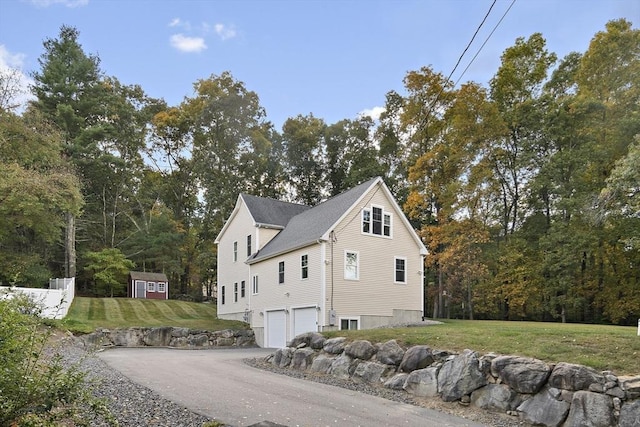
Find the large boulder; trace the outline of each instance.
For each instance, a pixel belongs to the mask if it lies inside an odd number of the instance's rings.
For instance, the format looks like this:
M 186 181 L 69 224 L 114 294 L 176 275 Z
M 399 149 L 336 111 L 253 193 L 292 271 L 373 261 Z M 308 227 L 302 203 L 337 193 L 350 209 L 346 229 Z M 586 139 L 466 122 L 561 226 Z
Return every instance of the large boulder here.
M 144 330 L 140 328 L 129 328 L 127 329 L 116 329 L 111 331 L 109 335 L 111 340 L 115 346 L 130 347 L 137 347 L 145 345 L 143 340 L 144 334 Z
M 294 348 L 298 347 L 302 344 L 315 349 L 322 349 L 326 338 L 322 335 L 316 332 L 309 332 L 298 335 L 291 342 L 289 346 Z
M 403 389 L 407 392 L 415 396 L 422 397 L 434 397 L 438 395 L 438 367 L 429 367 L 426 368 L 415 370 L 408 374 Z
M 390 340 L 379 346 L 376 357 L 379 362 L 385 364 L 389 365 L 398 366 L 402 361 L 405 353 L 396 340 Z
M 613 406 L 612 398 L 604 394 L 585 391 L 578 391 L 574 394 L 569 413 L 565 423 L 563 427 L 609 427 L 614 425 Z
M 472 392 L 471 397 L 471 404 L 477 407 L 487 410 L 495 410 L 504 412 L 515 409 L 521 402 L 518 394 L 511 388 L 507 385 L 501 384 L 489 384 Z
M 398 373 L 384 382 L 384 387 L 394 390 L 403 390 L 405 384 L 409 374 L 405 373 Z
M 329 370 L 329 374 L 341 379 L 349 379 L 354 372 L 359 362 L 348 355 L 344 353 L 336 358 L 335 358 Z
M 477 353 L 470 350 L 464 350 L 462 354 L 456 356 L 443 364 L 438 373 L 438 391 L 443 401 L 455 401 L 481 387 L 487 384 L 487 380 L 481 369 Z
M 323 345 L 323 349 L 326 353 L 335 354 L 341 354 L 344 350 L 347 344 L 345 337 L 337 337 L 335 338 L 331 338 L 326 340 Z
M 376 362 L 369 361 L 365 362 L 360 362 L 354 372 L 351 379 L 357 382 L 361 382 L 377 384 L 379 383 L 392 372 L 393 372 L 394 368 L 388 365 L 378 363 Z
M 173 328 L 167 327 L 162 328 L 152 328 L 147 331 L 143 338 L 144 344 L 149 346 L 156 347 L 164 347 L 168 346 L 171 341 L 171 333 Z
M 550 374 L 548 381 L 549 386 L 571 391 L 588 390 L 593 386 L 598 386 L 603 387 L 605 382 L 605 377 L 593 369 L 582 365 L 563 363 L 558 363 Z
M 547 380 L 551 372 L 551 367 L 544 362 L 537 359 L 513 356 L 501 356 L 494 358 L 491 362 L 491 374 L 509 386 L 517 392 L 522 393 L 534 394 L 540 390 Z
M 275 351 L 274 356 L 272 360 L 272 364 L 277 367 L 283 368 L 289 366 L 292 360 L 293 350 L 290 348 L 280 348 Z
M 631 400 L 636 399 L 640 397 L 640 375 L 638 376 L 620 376 L 618 379 L 621 388 L 626 394 L 626 399 Z
M 619 427 L 636 427 L 640 426 L 640 400 L 636 400 L 634 401 L 628 401 L 623 403 L 620 410 L 619 423 Z
M 292 358 L 291 365 L 290 363 L 291 368 L 300 370 L 304 370 L 312 365 L 313 359 L 316 353 L 313 349 L 309 348 L 301 348 L 294 351 Z
M 561 400 L 557 400 L 546 388 L 531 398 L 526 400 L 516 408 L 522 418 L 531 425 L 550 427 L 557 427 L 561 425 L 566 418 L 570 408 L 570 403 Z
M 204 347 L 209 345 L 209 336 L 208 334 L 203 332 L 203 333 L 194 334 L 187 337 L 187 342 L 188 346 L 193 347 Z
M 364 340 L 356 340 L 346 346 L 343 352 L 354 359 L 369 360 L 376 352 L 376 347 L 372 345 L 370 341 Z
M 423 369 L 431 365 L 434 361 L 431 348 L 425 345 L 418 345 L 410 348 L 405 352 L 399 367 L 399 371 L 408 373 L 418 369 Z
M 335 357 L 328 356 L 323 354 L 321 354 L 314 358 L 310 368 L 310 371 L 318 373 L 326 374 L 330 369 Z

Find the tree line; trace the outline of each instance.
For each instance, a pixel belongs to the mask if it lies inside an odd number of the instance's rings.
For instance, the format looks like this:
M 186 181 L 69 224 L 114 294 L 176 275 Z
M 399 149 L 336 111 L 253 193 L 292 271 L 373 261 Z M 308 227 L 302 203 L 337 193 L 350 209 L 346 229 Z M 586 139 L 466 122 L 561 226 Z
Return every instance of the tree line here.
M 542 33 L 520 38 L 503 52 L 500 65 L 487 87 L 471 81 L 459 86 L 429 66 L 406 73 L 403 93 L 389 91 L 381 118 L 357 117 L 330 124 L 312 114 L 291 116 L 278 131 L 269 120 L 257 94 L 227 72 L 195 81 L 192 94 L 175 107 L 148 96 L 139 85 L 126 85 L 101 70 L 99 57 L 83 52 L 77 29 L 63 25 L 57 38 L 46 39 L 31 89 L 34 99 L 20 115 L 12 103 L 17 88 L 13 73 L 0 74 L 0 283 L 37 286 L 53 276 L 75 276 L 83 294 L 119 296 L 124 292 L 123 274 L 131 268 L 166 273 L 172 282 L 171 297 L 213 295 L 216 273 L 216 248 L 213 241 L 232 210 L 239 192 L 313 205 L 376 175 L 383 177 L 428 248 L 425 283 L 428 316 L 449 317 L 633 323 L 640 313 L 640 33 L 628 20 L 612 20 L 593 37 L 586 53 L 573 52 L 560 59 L 548 50 Z

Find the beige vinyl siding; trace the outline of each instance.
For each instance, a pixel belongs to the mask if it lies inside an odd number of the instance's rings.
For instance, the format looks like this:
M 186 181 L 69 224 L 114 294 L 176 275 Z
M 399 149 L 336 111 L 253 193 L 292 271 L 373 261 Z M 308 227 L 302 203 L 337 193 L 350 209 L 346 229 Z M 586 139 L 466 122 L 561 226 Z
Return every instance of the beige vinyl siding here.
M 290 324 L 290 316 L 294 308 L 313 306 L 322 306 L 322 293 L 321 286 L 322 264 L 320 244 L 314 244 L 307 247 L 251 265 L 251 275 L 259 275 L 259 295 L 252 295 L 252 305 L 254 326 L 259 327 L 264 326 L 264 317 L 258 314 L 266 310 L 285 309 L 289 311 L 286 324 Z M 308 279 L 301 279 L 300 257 L 308 254 Z M 285 264 L 285 280 L 283 284 L 278 284 L 278 266 L 282 260 Z M 288 341 L 293 337 L 287 336 Z M 289 336 L 291 331 L 287 331 Z
M 281 231 L 281 229 L 271 228 L 258 228 L 257 230 L 258 236 L 258 240 L 255 245 L 254 252 L 261 249 L 274 237 Z M 246 246 L 246 240 L 245 243 Z
M 334 244 L 333 254 L 334 272 L 333 282 L 334 286 L 333 305 L 338 317 L 354 317 L 358 315 L 383 316 L 393 316 L 393 309 L 412 310 L 422 310 L 422 268 L 422 259 L 420 249 L 394 207 L 394 203 L 387 199 L 384 192 L 376 187 L 335 227 L 337 241 Z M 391 237 L 363 234 L 361 216 L 362 208 L 371 208 L 372 205 L 383 207 L 385 213 L 391 213 Z M 359 253 L 359 280 L 344 280 L 345 251 L 354 251 Z M 406 259 L 406 284 L 394 283 L 395 263 L 396 256 Z M 330 269 L 327 269 L 327 309 L 331 306 L 330 295 L 331 289 Z M 330 260 L 330 245 L 327 245 L 327 259 Z
M 218 298 L 218 315 L 222 318 L 241 320 L 245 310 L 249 307 L 251 295 L 250 269 L 246 262 L 246 247 L 247 235 L 252 234 L 255 241 L 255 230 L 252 219 L 244 203 L 240 203 L 239 209 L 218 243 L 218 291 L 220 295 L 222 285 L 225 286 L 226 292 L 225 305 L 220 304 L 222 299 Z M 233 261 L 233 243 L 238 241 L 238 254 L 237 261 Z M 234 283 L 238 283 L 238 301 L 234 302 Z M 245 298 L 240 297 L 241 283 L 244 279 L 245 283 Z

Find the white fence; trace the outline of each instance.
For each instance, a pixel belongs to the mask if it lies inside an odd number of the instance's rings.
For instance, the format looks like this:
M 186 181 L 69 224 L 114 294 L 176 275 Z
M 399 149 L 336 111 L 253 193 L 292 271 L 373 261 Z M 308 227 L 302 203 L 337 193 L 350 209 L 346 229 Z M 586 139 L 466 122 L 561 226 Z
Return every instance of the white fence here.
M 42 317 L 53 319 L 61 319 L 65 317 L 75 296 L 75 278 L 65 278 L 63 279 L 50 279 L 49 288 L 50 289 L 13 287 L 0 287 L 0 291 L 5 290 L 12 292 L 20 292 L 29 295 L 34 301 L 42 306 Z

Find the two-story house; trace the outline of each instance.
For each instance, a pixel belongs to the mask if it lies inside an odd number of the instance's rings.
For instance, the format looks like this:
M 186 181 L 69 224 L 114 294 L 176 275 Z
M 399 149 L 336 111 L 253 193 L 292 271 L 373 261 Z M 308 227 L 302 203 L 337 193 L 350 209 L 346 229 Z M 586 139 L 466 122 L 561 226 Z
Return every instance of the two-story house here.
M 294 337 L 303 332 L 339 329 L 363 329 L 421 321 L 423 314 L 423 268 L 426 249 L 381 178 L 374 178 L 315 206 L 311 207 L 243 194 L 239 195 L 234 210 L 216 239 L 218 247 L 217 307 L 219 318 L 248 321 L 255 332 L 257 343 L 264 347 L 282 347 Z

